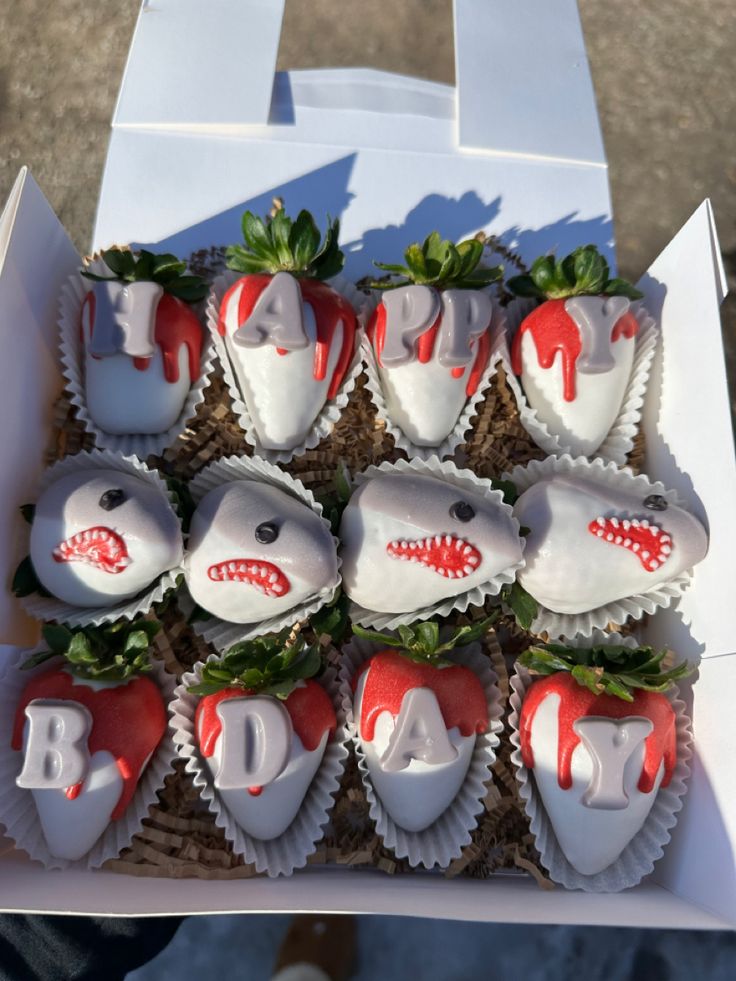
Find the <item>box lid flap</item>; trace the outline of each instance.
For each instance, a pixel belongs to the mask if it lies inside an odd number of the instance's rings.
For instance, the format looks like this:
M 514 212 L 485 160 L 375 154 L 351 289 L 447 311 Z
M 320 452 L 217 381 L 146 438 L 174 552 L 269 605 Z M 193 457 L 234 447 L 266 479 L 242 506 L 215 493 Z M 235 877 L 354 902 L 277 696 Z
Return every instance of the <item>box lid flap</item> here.
M 13 461 L 13 466 L 0 468 L 0 582 L 10 583 L 16 565 L 21 557 L 21 541 L 24 529 L 19 507 L 34 498 L 47 442 L 52 404 L 60 388 L 59 360 L 56 321 L 57 306 L 62 283 L 81 266 L 81 259 L 32 176 L 24 167 L 20 172 L 0 219 L 0 329 L 12 342 L 3 344 L 6 355 L 0 361 L 0 415 L 14 422 L 3 430 L 3 459 Z M 26 644 L 35 641 L 37 627 L 23 612 L 12 594 L 4 589 L 0 593 L 0 643 Z M 42 397 L 29 399 L 27 392 L 29 384 L 46 394 Z
M 734 649 L 733 606 L 733 583 L 725 570 L 731 569 L 736 551 L 736 467 L 718 306 L 725 294 L 725 280 L 710 202 L 704 202 L 651 266 L 638 285 L 643 290 L 647 307 L 661 325 L 663 339 L 657 354 L 644 407 L 643 425 L 646 441 L 646 472 L 678 491 L 695 514 L 708 525 L 710 540 L 708 556 L 695 568 L 693 586 L 683 595 L 676 611 L 663 611 L 649 623 L 648 638 L 657 645 L 666 641 L 684 657 L 713 657 L 731 653 Z
M 525 0 L 455 0 L 455 40 L 457 91 L 458 138 L 461 149 L 502 152 L 606 165 L 606 159 L 576 0 Z

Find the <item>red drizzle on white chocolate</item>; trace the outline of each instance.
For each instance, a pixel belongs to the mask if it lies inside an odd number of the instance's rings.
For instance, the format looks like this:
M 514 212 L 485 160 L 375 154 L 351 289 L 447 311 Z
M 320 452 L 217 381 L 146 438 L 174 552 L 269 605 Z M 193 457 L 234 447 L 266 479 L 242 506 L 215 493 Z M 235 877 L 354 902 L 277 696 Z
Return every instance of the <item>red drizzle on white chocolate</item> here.
M 467 541 L 449 534 L 445 534 L 414 541 L 396 540 L 389 543 L 385 549 L 390 557 L 405 561 L 422 564 L 431 570 L 447 578 L 462 579 L 476 572 L 482 557 L 478 549 Z
M 605 518 L 600 516 L 589 523 L 588 531 L 606 542 L 623 547 L 636 554 L 645 570 L 649 572 L 655 572 L 666 562 L 672 552 L 672 540 L 669 534 L 663 533 L 661 528 L 645 519 L 631 519 Z
M 286 595 L 290 590 L 290 582 L 281 570 L 274 564 L 263 560 L 249 559 L 235 559 L 211 565 L 208 569 L 208 578 L 215 582 L 227 582 L 248 583 L 269 597 L 280 597 Z
M 82 562 L 93 566 L 101 571 L 112 574 L 122 573 L 132 563 L 124 539 L 112 529 L 102 526 L 96 526 L 71 536 L 63 541 L 53 550 L 52 555 L 56 563 L 69 562 Z

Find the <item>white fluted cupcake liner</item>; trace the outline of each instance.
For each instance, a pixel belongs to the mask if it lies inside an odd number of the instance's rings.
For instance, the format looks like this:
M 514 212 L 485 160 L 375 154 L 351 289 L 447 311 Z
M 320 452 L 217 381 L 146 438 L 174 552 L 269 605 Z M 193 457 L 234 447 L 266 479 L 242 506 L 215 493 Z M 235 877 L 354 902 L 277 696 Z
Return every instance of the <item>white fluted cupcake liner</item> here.
M 657 584 L 651 589 L 598 607 L 590 611 L 573 614 L 556 613 L 538 603 L 538 613 L 530 628 L 531 632 L 538 634 L 546 633 L 551 637 L 589 635 L 596 629 L 605 629 L 609 624 L 621 625 L 629 619 L 637 620 L 646 614 L 652 614 L 658 609 L 675 605 L 690 583 L 693 570 L 689 569 L 670 580 Z M 641 474 L 635 476 L 629 468 L 619 469 L 613 461 L 607 463 L 600 459 L 573 458 L 567 454 L 560 457 L 551 456 L 541 461 L 532 461 L 504 474 L 504 478 L 511 480 L 520 494 L 540 480 L 556 474 L 575 474 L 610 488 L 629 491 L 637 489 L 642 499 L 651 494 L 662 495 L 669 503 L 683 506 L 675 491 L 667 490 L 661 482 L 653 481 Z
M 448 657 L 455 664 L 470 668 L 480 681 L 486 697 L 490 726 L 486 733 L 478 735 L 464 784 L 453 802 L 435 822 L 422 832 L 411 832 L 399 827 L 387 812 L 375 791 L 358 733 L 358 723 L 353 714 L 353 681 L 366 661 L 381 648 L 380 644 L 354 637 L 342 650 L 339 673 L 342 704 L 348 731 L 352 740 L 369 805 L 369 813 L 384 844 L 400 858 L 406 858 L 413 867 L 417 866 L 446 868 L 471 841 L 471 834 L 483 809 L 487 783 L 491 778 L 491 768 L 495 760 L 502 724 L 503 705 L 496 677 L 488 658 L 484 656 L 478 643 L 456 648 Z
M 350 616 L 353 621 L 363 626 L 378 630 L 392 630 L 401 625 L 437 617 L 446 617 L 451 611 L 464 612 L 470 605 L 482 607 L 487 597 L 498 595 L 504 586 L 513 582 L 518 572 L 524 565 L 524 558 L 492 577 L 485 583 L 429 606 L 405 613 L 394 614 L 370 611 L 351 601 Z M 364 471 L 355 475 L 355 482 L 358 486 L 378 473 L 412 473 L 435 477 L 461 489 L 482 495 L 486 500 L 493 501 L 507 513 L 518 535 L 520 525 L 513 515 L 513 509 L 503 501 L 503 494 L 493 488 L 490 480 L 479 477 L 468 469 L 460 469 L 450 461 L 441 462 L 436 456 L 427 460 L 413 459 L 409 461 L 399 460 L 394 463 L 386 461 L 378 466 L 370 466 Z M 520 544 L 523 550 L 524 544 L 523 537 Z
M 633 887 L 652 871 L 655 863 L 662 856 L 682 806 L 690 771 L 689 761 L 692 755 L 692 732 L 685 705 L 675 688 L 665 693 L 676 714 L 677 761 L 669 785 L 657 791 L 656 798 L 643 826 L 614 863 L 595 875 L 583 875 L 573 868 L 562 851 L 537 790 L 533 775 L 526 768 L 522 759 L 519 729 L 520 714 L 525 694 L 535 678 L 524 668 L 518 664 L 511 681 L 509 728 L 514 749 L 511 758 L 516 770 L 516 778 L 542 864 L 553 880 L 567 888 L 599 893 L 617 892 Z M 588 636 L 561 640 L 567 647 L 579 647 L 624 645 L 633 648 L 638 647 L 636 639 L 595 630 Z
M 479 383 L 476 391 L 466 402 L 451 433 L 436 447 L 421 446 L 414 443 L 390 417 L 382 387 L 377 360 L 370 340 L 365 334 L 362 341 L 362 355 L 366 373 L 366 387 L 370 394 L 378 419 L 384 423 L 386 430 L 393 438 L 397 448 L 405 451 L 410 458 L 428 459 L 433 456 L 443 459 L 452 455 L 458 446 L 465 442 L 466 437 L 472 426 L 472 419 L 476 415 L 497 370 L 497 366 L 503 355 L 506 327 L 506 316 L 502 308 L 494 301 L 491 331 L 491 354 L 488 366 Z M 372 303 L 370 309 L 371 314 L 376 304 Z
M 323 517 L 323 508 L 303 483 L 271 463 L 258 457 L 245 457 L 230 456 L 221 459 L 206 467 L 195 476 L 189 486 L 192 497 L 197 505 L 207 492 L 223 484 L 239 480 L 253 481 L 273 486 L 306 505 L 330 528 L 329 522 Z M 333 600 L 341 582 L 340 572 L 341 558 L 337 555 L 337 580 L 294 608 L 272 618 L 251 623 L 239 624 L 226 621 L 212 615 L 206 620 L 192 620 L 192 626 L 195 631 L 218 650 L 223 651 L 237 642 L 250 639 L 271 632 L 276 632 L 304 621 L 311 615 Z M 182 609 L 188 616 L 194 604 L 187 604 L 188 597 L 182 596 Z M 332 536 L 337 551 L 338 540 Z
M 254 838 L 239 825 L 217 793 L 210 770 L 201 755 L 195 730 L 195 714 L 200 697 L 187 692 L 188 687 L 199 683 L 204 662 L 199 662 L 194 670 L 184 675 L 176 689 L 170 706 L 171 722 L 180 757 L 186 760 L 186 770 L 193 775 L 194 785 L 237 854 L 243 855 L 246 863 L 255 865 L 256 871 L 272 877 L 292 874 L 294 870 L 304 867 L 324 834 L 348 754 L 344 715 L 340 702 L 336 671 L 329 666 L 319 680 L 331 698 L 337 717 L 337 726 L 334 736 L 327 742 L 323 758 L 296 817 L 284 833 L 276 839 L 266 841 Z M 207 661 L 217 658 L 212 654 Z
M 225 293 L 243 274 L 228 270 L 214 280 L 207 302 L 207 323 L 212 341 L 232 402 L 232 409 L 244 433 L 245 441 L 254 448 L 254 453 L 272 463 L 286 463 L 318 445 L 320 441 L 329 436 L 348 403 L 350 395 L 363 368 L 362 364 L 359 327 L 352 359 L 342 383 L 335 397 L 323 405 L 305 439 L 293 448 L 286 450 L 265 449 L 260 443 L 255 424 L 243 397 L 225 342 L 218 329 L 220 307 Z M 329 280 L 329 285 L 349 301 L 358 316 L 366 299 L 364 294 L 341 275 Z M 292 393 L 285 393 L 286 398 L 292 397 Z
M 177 586 L 177 580 L 184 570 L 181 566 L 176 566 L 162 575 L 147 589 L 132 599 L 115 602 L 110 607 L 78 607 L 51 596 L 44 596 L 35 593 L 17 599 L 28 613 L 38 620 L 63 623 L 71 627 L 81 627 L 106 623 L 121 619 L 131 620 L 137 616 L 148 612 L 154 604 L 161 602 L 169 591 Z M 108 450 L 80 451 L 55 463 L 41 477 L 39 493 L 47 489 L 52 483 L 68 474 L 85 470 L 112 469 L 141 478 L 165 497 L 172 509 L 176 513 L 173 495 L 157 471 L 150 469 L 139 459 Z
M 632 451 L 641 418 L 641 412 L 659 335 L 658 325 L 641 304 L 635 304 L 632 310 L 639 324 L 631 373 L 617 417 L 601 445 L 589 456 L 624 465 L 628 454 Z M 539 418 L 537 411 L 529 405 L 519 378 L 512 371 L 510 349 L 512 340 L 522 321 L 537 305 L 533 300 L 517 299 L 512 301 L 506 309 L 507 321 L 507 340 L 502 344 L 500 357 L 510 387 L 515 397 L 522 425 L 539 447 L 549 454 L 557 456 L 572 452 L 562 437 L 550 432 L 548 425 Z
M 52 659 L 32 669 L 21 670 L 20 666 L 31 654 L 46 648 L 40 645 L 32 651 L 16 650 L 0 664 L 0 812 L 0 823 L 18 848 L 49 869 L 65 869 L 86 870 L 100 868 L 107 860 L 118 857 L 131 842 L 133 836 L 141 830 L 143 821 L 148 815 L 150 806 L 156 803 L 158 791 L 163 788 L 165 777 L 170 773 L 177 754 L 169 726 L 139 780 L 134 796 L 121 818 L 111 822 L 92 848 L 83 858 L 73 861 L 52 856 L 48 849 L 31 791 L 17 786 L 15 781 L 22 768 L 23 754 L 11 748 L 11 739 L 17 705 L 26 686 L 32 678 L 54 666 Z M 174 677 L 166 672 L 161 662 L 154 661 L 149 677 L 159 685 L 165 704 L 174 690 Z
M 202 322 L 203 342 L 199 376 L 191 386 L 180 415 L 172 427 L 164 432 L 155 434 L 111 434 L 98 427 L 87 409 L 84 373 L 84 352 L 80 334 L 80 320 L 83 301 L 92 284 L 79 274 L 73 274 L 62 288 L 59 305 L 59 325 L 62 368 L 70 400 L 77 410 L 77 417 L 94 437 L 97 446 L 127 455 L 134 455 L 144 460 L 151 455 L 160 455 L 186 432 L 189 422 L 196 414 L 198 406 L 202 403 L 214 369 L 215 351 L 209 339 L 204 322 Z M 100 257 L 96 256 L 86 266 L 91 271 L 102 275 L 109 271 Z

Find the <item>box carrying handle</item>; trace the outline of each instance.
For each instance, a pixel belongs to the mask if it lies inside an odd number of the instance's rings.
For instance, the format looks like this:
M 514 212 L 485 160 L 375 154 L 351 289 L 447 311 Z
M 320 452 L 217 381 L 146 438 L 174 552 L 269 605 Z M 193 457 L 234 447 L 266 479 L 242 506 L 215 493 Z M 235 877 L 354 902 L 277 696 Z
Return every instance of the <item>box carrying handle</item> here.
M 576 0 L 454 0 L 454 40 L 457 84 L 455 106 L 459 150 L 514 154 L 605 166 L 605 158 Z M 231 135 L 270 125 L 274 78 L 285 0 L 143 0 L 112 125 L 138 128 L 175 129 Z M 323 107 L 330 112 L 342 70 L 328 72 L 290 72 L 290 77 L 331 77 L 332 94 Z M 398 85 L 395 74 L 370 71 L 365 78 L 383 78 L 386 90 Z M 416 80 L 416 86 L 432 92 L 432 83 Z M 346 69 L 352 84 L 360 75 Z

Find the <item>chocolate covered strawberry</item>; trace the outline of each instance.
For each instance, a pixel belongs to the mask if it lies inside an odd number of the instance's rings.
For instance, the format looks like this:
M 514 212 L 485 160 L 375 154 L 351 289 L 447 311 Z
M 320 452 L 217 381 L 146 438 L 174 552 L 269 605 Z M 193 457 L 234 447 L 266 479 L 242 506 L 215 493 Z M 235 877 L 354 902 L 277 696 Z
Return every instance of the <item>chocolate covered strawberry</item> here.
M 577 249 L 563 259 L 548 255 L 537 258 L 529 274 L 514 277 L 508 281 L 508 288 L 518 296 L 533 298 L 542 301 L 521 323 L 513 339 L 512 366 L 514 373 L 520 376 L 526 398 L 539 419 L 560 442 L 562 448 L 575 456 L 591 454 L 601 445 L 618 416 L 631 375 L 639 325 L 630 303 L 643 295 L 624 279 L 610 278 L 608 263 L 592 244 Z
M 208 287 L 204 280 L 186 273 L 186 263 L 169 254 L 156 255 L 145 250 L 138 252 L 114 248 L 102 252 L 102 262 L 82 270 L 82 275 L 94 282 L 83 301 L 80 318 L 80 332 L 84 353 L 84 377 L 87 409 L 93 421 L 101 430 L 113 434 L 154 434 L 166 432 L 180 417 L 191 387 L 200 376 L 204 331 L 192 305 L 206 297 Z
M 20 787 L 31 790 L 49 851 L 54 857 L 74 862 L 88 853 L 111 822 L 122 818 L 130 804 L 143 771 L 166 732 L 166 711 L 159 687 L 144 674 L 150 669 L 149 645 L 161 625 L 148 619 L 71 632 L 62 626 L 46 626 L 42 632 L 50 650 L 33 655 L 23 667 L 32 669 L 47 659 L 55 658 L 55 665 L 31 678 L 16 708 L 12 747 L 24 756 L 17 783 Z
M 483 687 L 472 669 L 452 662 L 452 651 L 479 638 L 489 628 L 490 619 L 476 625 L 460 627 L 441 644 L 437 622 L 424 622 L 412 627 L 400 626 L 398 636 L 354 628 L 355 635 L 379 644 L 383 648 L 371 656 L 353 681 L 355 725 L 375 793 L 396 825 L 408 831 L 422 831 L 435 822 L 450 806 L 464 784 L 478 735 L 489 730 L 488 704 Z
M 302 635 L 289 639 L 288 631 L 233 645 L 220 660 L 209 660 L 202 668 L 201 681 L 188 689 L 191 693 L 202 696 L 195 713 L 195 733 L 201 756 L 213 777 L 215 790 L 236 823 L 248 834 L 263 841 L 279 837 L 293 822 L 323 759 L 327 744 L 334 734 L 338 723 L 330 697 L 314 677 L 323 666 L 317 646 L 305 646 Z
M 663 670 L 664 651 L 657 653 L 649 647 L 633 648 L 607 643 L 589 648 L 569 648 L 556 643 L 529 648 L 520 658 L 520 664 L 537 677 L 526 690 L 520 715 L 519 736 L 523 765 L 530 771 L 559 846 L 575 871 L 592 877 L 612 865 L 644 826 L 660 788 L 668 787 L 677 763 L 676 713 L 664 692 L 692 670 L 686 663 L 670 670 Z
M 258 440 L 263 449 L 287 451 L 296 447 L 306 439 L 325 403 L 337 397 L 355 354 L 357 319 L 350 303 L 325 281 L 340 273 L 345 259 L 338 246 L 339 221 L 330 222 L 323 240 L 311 214 L 303 209 L 293 222 L 280 207 L 266 222 L 247 211 L 243 217 L 244 246 L 236 245 L 227 249 L 227 267 L 244 275 L 231 285 L 220 304 L 218 326 L 241 394 L 254 426 Z
M 476 392 L 490 361 L 493 302 L 487 288 L 501 277 L 501 269 L 480 267 L 484 245 L 474 238 L 455 245 L 433 231 L 423 243 L 410 245 L 404 254 L 406 265 L 375 263 L 377 267 L 399 277 L 376 281 L 371 285 L 385 292 L 368 325 L 368 337 L 372 348 L 389 419 L 417 446 L 438 446 L 453 430 L 468 399 Z
M 648 492 L 651 485 L 624 472 L 603 479 L 599 470 L 581 460 L 575 470 L 567 473 L 559 472 L 536 481 L 520 495 L 514 505 L 514 515 L 527 530 L 524 566 L 517 579 L 532 597 L 548 609 L 561 614 L 585 613 L 631 597 L 647 593 L 685 573 L 705 557 L 708 547 L 708 534 L 696 516 L 657 493 Z

